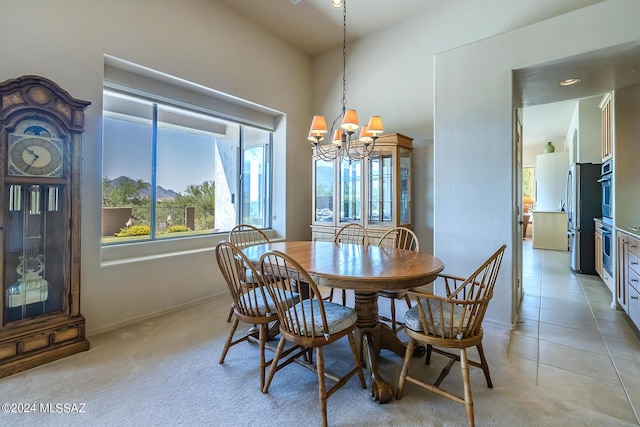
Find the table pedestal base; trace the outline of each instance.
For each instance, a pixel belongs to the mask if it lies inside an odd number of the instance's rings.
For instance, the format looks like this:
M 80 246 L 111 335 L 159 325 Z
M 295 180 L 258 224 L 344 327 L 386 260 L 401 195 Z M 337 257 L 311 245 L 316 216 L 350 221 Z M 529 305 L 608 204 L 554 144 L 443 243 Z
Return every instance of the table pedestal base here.
M 381 349 L 388 349 L 404 358 L 406 345 L 396 336 L 388 325 L 378 322 L 378 311 L 377 292 L 367 292 L 355 291 L 355 308 L 358 315 L 356 334 L 356 342 L 359 343 L 361 356 L 365 363 L 371 380 L 370 389 L 370 395 L 373 400 L 379 403 L 388 403 L 393 397 L 393 389 L 380 373 L 378 365 L 378 356 Z

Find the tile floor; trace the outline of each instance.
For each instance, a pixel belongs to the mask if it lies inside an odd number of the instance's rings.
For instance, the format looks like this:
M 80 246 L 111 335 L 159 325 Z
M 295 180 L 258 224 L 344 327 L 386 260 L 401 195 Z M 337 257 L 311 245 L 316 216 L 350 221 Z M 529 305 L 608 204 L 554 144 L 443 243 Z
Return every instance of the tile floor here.
M 631 326 L 625 313 L 611 308 L 612 295 L 598 276 L 576 274 L 570 268 L 570 252 L 533 249 L 531 239 L 523 241 L 523 284 L 525 295 L 521 305 L 518 324 L 512 335 L 509 350 L 509 360 L 522 371 L 523 377 L 540 387 L 545 394 L 569 401 L 634 424 L 640 424 L 640 340 L 637 330 Z

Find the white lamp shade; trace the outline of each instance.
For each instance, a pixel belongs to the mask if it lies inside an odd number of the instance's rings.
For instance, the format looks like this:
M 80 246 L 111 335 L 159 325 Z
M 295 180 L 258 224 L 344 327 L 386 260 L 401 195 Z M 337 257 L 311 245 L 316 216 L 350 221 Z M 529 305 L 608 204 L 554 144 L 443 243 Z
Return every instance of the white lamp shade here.
M 315 134 L 312 132 L 310 132 L 308 136 L 308 140 L 314 142 L 318 142 L 324 140 L 324 135 L 322 134 Z
M 341 126 L 345 131 L 350 132 L 354 132 L 359 129 L 359 124 L 356 110 L 349 109 L 351 110 L 346 110 L 345 114 L 343 118 Z
M 363 143 L 370 143 L 372 140 L 373 135 L 369 132 L 368 131 L 368 125 L 362 125 L 360 129 L 359 140 Z
M 324 133 L 328 133 L 325 117 L 320 115 L 313 116 L 313 118 L 309 133 L 311 136 L 322 137 Z
M 341 145 L 342 141 L 342 137 L 343 131 L 342 129 L 335 129 L 334 134 L 332 141 L 332 143 L 337 145 Z
M 368 132 L 373 136 L 377 136 L 382 133 L 383 133 L 384 130 L 381 117 L 379 116 L 371 116 L 371 117 L 367 126 L 368 126 Z

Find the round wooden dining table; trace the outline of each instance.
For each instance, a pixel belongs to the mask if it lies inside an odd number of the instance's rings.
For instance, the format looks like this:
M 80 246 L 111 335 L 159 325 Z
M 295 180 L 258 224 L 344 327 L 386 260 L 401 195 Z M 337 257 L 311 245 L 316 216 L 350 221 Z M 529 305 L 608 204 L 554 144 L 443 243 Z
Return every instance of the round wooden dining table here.
M 431 283 L 444 268 L 443 262 L 432 255 L 408 250 L 353 244 L 313 241 L 279 241 L 251 246 L 243 249 L 246 256 L 253 262 L 257 264 L 264 253 L 275 250 L 285 253 L 297 261 L 310 275 L 318 285 L 353 290 L 355 295 L 355 308 L 358 316 L 357 321 L 356 338 L 369 371 L 371 397 L 378 403 L 387 403 L 393 398 L 393 388 L 380 374 L 378 366 L 378 356 L 381 349 L 388 349 L 403 357 L 407 346 L 399 340 L 389 326 L 378 321 L 378 291 L 382 290 L 407 289 Z

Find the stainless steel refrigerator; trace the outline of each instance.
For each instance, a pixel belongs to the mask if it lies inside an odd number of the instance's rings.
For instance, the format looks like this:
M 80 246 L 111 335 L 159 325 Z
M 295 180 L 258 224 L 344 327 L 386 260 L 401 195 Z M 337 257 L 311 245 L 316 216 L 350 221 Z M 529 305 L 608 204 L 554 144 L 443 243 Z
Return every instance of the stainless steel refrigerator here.
M 584 163 L 571 164 L 567 179 L 567 210 L 569 245 L 571 252 L 571 268 L 577 272 L 585 274 L 596 274 L 595 265 L 594 218 L 601 218 L 601 185 L 598 181 L 601 174 L 601 164 Z

